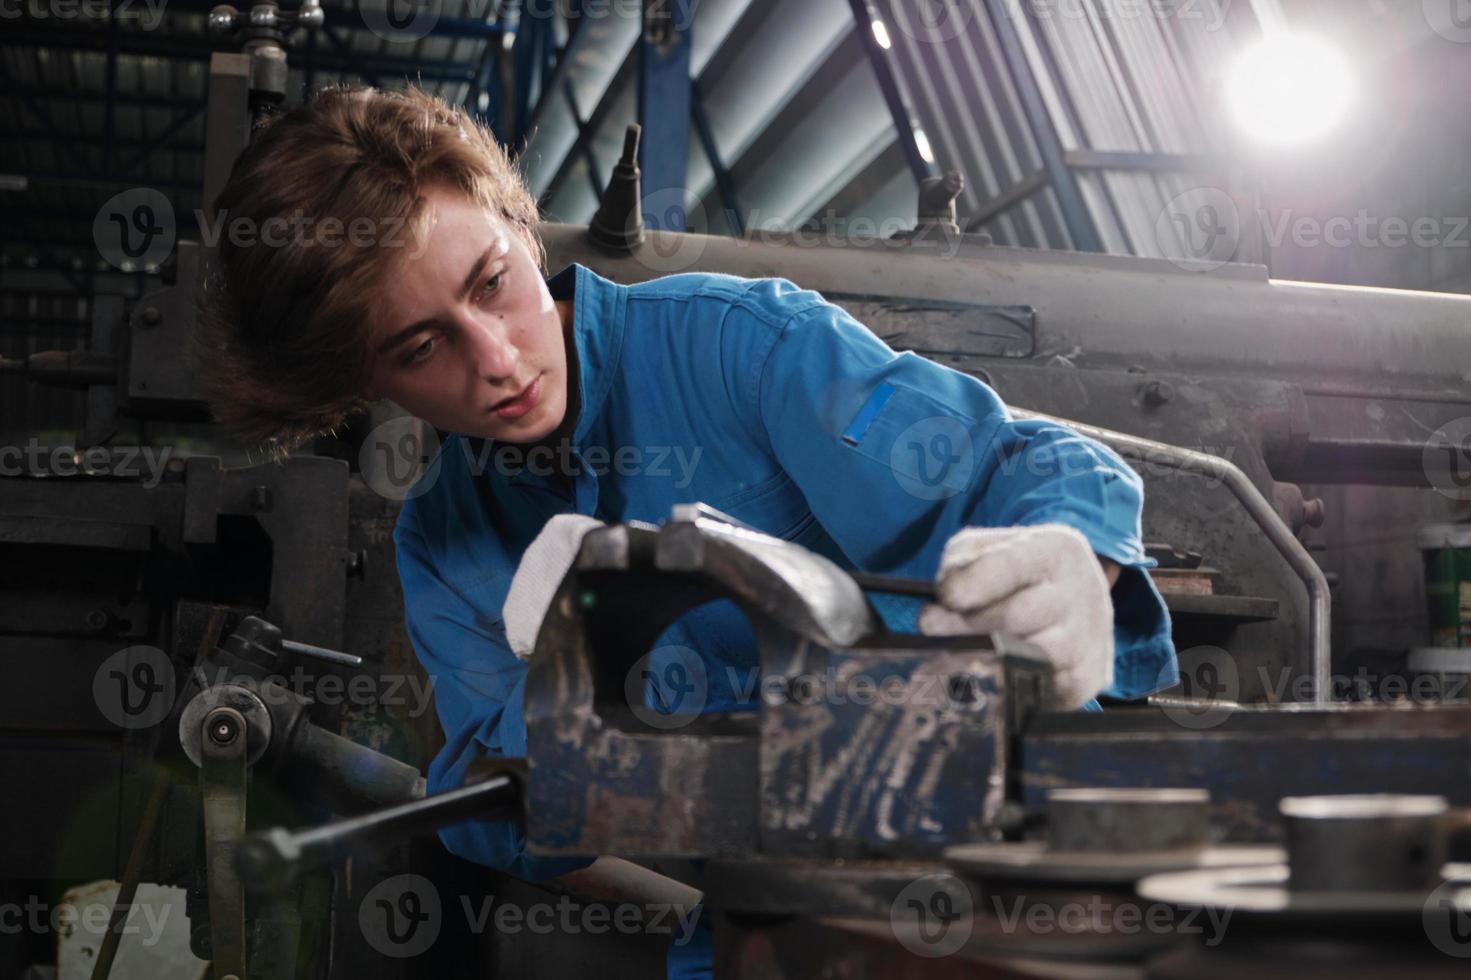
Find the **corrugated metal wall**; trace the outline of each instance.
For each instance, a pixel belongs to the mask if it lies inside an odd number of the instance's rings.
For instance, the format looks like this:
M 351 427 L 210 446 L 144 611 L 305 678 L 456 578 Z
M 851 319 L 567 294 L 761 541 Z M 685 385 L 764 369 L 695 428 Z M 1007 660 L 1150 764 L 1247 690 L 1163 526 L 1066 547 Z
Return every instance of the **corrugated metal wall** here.
M 1229 156 L 1229 136 L 1206 121 L 1222 117 L 1210 103 L 1230 54 L 1259 30 L 1259 10 L 1216 0 L 1027 0 L 954 0 L 944 18 L 920 16 L 935 7 L 896 0 L 876 0 L 875 11 L 888 27 L 893 61 L 916 122 L 928 139 L 939 167 L 960 169 L 968 182 L 958 210 L 963 215 L 980 215 L 989 203 L 1018 189 L 1038 188 L 979 225 L 1002 244 L 1069 249 L 1075 247 L 1053 188 L 1040 186 L 1044 164 L 1038 144 L 1038 125 L 1051 127 L 1065 152 L 1083 162 L 1088 152 Z M 1200 183 L 1199 176 L 1074 166 L 1072 170 L 1105 251 L 1150 256 L 1188 254 L 1178 241 L 1157 234 L 1158 217 L 1172 197 Z M 1030 118 L 1001 37 L 1011 31 L 1024 57 L 1024 69 L 1046 109 L 1043 120 Z

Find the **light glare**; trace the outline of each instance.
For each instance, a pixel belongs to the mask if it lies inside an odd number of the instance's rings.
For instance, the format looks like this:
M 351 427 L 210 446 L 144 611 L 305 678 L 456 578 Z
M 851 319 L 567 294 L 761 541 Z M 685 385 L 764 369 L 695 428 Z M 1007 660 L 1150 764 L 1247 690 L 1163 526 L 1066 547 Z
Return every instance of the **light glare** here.
M 1341 54 L 1322 39 L 1290 34 L 1282 34 L 1266 38 L 1241 56 L 1230 76 L 1228 94 L 1231 113 L 1238 127 L 1246 134 L 1265 143 L 1281 145 L 1306 142 L 1323 135 L 1341 120 L 1353 101 L 1353 78 Z
M 921 157 L 927 163 L 935 163 L 932 149 L 926 134 L 922 129 L 915 128 L 914 133 L 915 143 Z

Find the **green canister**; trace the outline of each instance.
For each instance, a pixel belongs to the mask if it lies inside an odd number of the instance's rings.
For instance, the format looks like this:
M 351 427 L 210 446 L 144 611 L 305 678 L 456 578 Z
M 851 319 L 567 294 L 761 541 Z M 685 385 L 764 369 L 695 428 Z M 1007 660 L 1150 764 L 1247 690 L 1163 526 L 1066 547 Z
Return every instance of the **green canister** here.
M 1471 647 L 1471 524 L 1438 524 L 1422 527 L 1418 534 L 1418 544 L 1423 553 L 1431 645 L 1438 647 Z

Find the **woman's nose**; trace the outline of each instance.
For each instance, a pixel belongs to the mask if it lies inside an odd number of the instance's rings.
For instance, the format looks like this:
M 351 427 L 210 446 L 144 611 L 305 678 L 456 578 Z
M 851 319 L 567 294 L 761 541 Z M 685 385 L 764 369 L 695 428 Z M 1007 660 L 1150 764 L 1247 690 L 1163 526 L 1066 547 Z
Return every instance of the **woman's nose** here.
M 466 325 L 467 334 L 470 338 L 470 353 L 477 371 L 483 378 L 493 381 L 505 381 L 514 377 L 519 359 L 519 351 L 509 338 L 509 330 L 504 320 L 498 317 L 472 321 Z

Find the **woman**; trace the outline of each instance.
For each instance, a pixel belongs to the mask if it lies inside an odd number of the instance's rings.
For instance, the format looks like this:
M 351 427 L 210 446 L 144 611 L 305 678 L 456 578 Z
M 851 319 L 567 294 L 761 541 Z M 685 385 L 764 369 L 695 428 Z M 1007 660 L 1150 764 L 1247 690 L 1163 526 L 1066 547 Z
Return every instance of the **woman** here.
M 786 281 L 688 273 L 621 287 L 577 265 L 544 280 L 535 201 L 495 139 L 459 111 L 417 91 L 332 90 L 271 122 L 243 153 L 216 204 L 225 233 L 201 331 L 200 366 L 217 418 L 239 434 L 287 450 L 383 397 L 450 434 L 437 461 L 404 505 L 395 535 L 409 637 L 432 677 L 447 744 L 430 769 L 431 792 L 455 787 L 478 754 L 523 755 L 525 661 L 547 603 L 583 532 L 596 521 L 664 520 L 674 503 L 699 500 L 856 570 L 936 579 L 940 602 L 919 612 L 918 627 L 932 633 L 1004 631 L 1032 641 L 1054 662 L 1059 708 L 1085 707 L 1099 693 L 1135 698 L 1175 681 L 1168 617 L 1150 579 L 1140 538 L 1141 480 L 1110 451 L 1053 423 L 1014 421 L 993 391 L 974 378 L 887 346 L 837 306 Z M 707 668 L 706 710 L 747 709 L 734 682 L 755 661 L 749 627 L 730 607 L 708 606 L 689 615 L 664 636 L 671 648 L 695 649 Z M 586 863 L 530 857 L 515 825 L 473 820 L 440 833 L 450 851 L 528 879 L 544 879 Z M 914 609 L 882 607 L 891 628 L 914 628 Z

